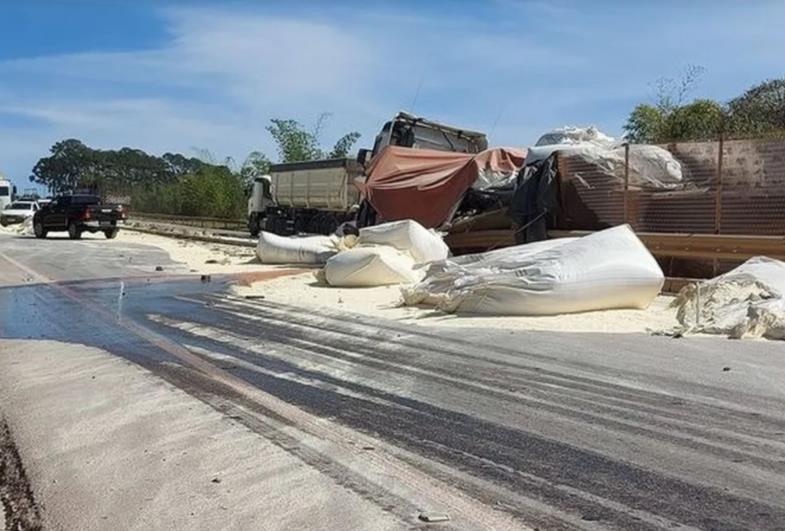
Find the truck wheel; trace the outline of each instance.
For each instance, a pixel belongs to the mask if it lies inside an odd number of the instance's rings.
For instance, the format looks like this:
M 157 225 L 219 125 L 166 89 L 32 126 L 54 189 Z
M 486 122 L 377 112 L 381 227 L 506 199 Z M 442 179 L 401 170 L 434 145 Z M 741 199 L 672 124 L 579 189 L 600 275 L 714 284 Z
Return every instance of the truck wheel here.
M 68 226 L 68 232 L 69 238 L 73 240 L 80 239 L 82 231 L 79 228 L 75 223 L 70 223 Z
M 105 230 L 104 233 L 107 239 L 115 239 L 119 232 L 119 229 L 115 228 L 116 229 Z
M 0 219 L 0 225 L 2 225 L 4 227 L 8 225 L 7 221 L 4 219 Z
M 41 239 L 46 237 L 47 233 L 47 232 L 44 228 L 41 222 L 39 221 L 40 222 L 35 222 L 33 228 L 35 237 Z

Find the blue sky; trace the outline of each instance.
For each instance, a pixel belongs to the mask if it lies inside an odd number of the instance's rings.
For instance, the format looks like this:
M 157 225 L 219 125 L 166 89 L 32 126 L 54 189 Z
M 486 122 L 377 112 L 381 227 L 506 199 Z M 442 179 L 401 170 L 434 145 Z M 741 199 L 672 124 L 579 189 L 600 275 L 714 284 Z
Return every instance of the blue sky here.
M 326 145 L 348 130 L 362 132 L 361 145 L 369 145 L 382 123 L 400 109 L 489 133 L 492 144 L 526 146 L 547 130 L 564 125 L 595 125 L 616 136 L 634 103 L 653 100 L 653 82 L 662 77 L 677 77 L 689 63 L 706 68 L 692 95 L 727 100 L 763 79 L 785 76 L 782 29 L 785 25 L 785 1 L 591 2 L 501 0 L 484 2 L 290 2 L 98 0 L 5 0 L 0 3 L 0 170 L 23 187 L 34 163 L 59 139 L 74 137 L 101 148 L 138 147 L 157 154 L 172 150 L 194 155 L 194 148 L 208 149 L 218 157 L 230 156 L 240 161 L 255 148 L 276 156 L 265 127 L 270 118 L 295 118 L 310 126 L 321 111 L 333 113 L 322 136 Z

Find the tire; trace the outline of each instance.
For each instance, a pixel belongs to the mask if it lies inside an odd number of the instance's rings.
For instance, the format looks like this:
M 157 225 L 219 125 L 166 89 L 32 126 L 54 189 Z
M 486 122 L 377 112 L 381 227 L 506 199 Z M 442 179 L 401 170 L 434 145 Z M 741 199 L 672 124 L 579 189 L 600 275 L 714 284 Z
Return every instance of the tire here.
M 80 239 L 82 234 L 82 232 L 79 228 L 75 223 L 70 223 L 68 226 L 68 234 L 70 239 L 75 240 Z
M 47 234 L 47 232 L 44 228 L 41 222 L 40 221 L 38 222 L 34 222 L 33 228 L 35 237 L 41 239 L 46 238 Z
M 0 219 L 0 225 L 2 225 L 4 227 L 8 225 L 7 221 L 3 218 L 4 219 Z
M 115 229 L 105 230 L 104 233 L 107 239 L 115 239 L 119 232 L 119 228 L 113 228 Z

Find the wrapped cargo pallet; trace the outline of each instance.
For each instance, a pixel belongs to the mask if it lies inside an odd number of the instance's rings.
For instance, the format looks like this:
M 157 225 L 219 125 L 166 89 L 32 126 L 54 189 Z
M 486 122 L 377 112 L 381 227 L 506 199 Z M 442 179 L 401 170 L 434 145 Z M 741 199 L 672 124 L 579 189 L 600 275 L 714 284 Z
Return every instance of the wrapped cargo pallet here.
M 256 254 L 261 262 L 267 264 L 323 264 L 338 251 L 336 244 L 330 236 L 285 237 L 262 231 L 256 249 Z
M 540 242 L 477 255 L 470 258 L 449 259 L 431 265 L 423 282 L 409 289 L 404 289 L 404 301 L 408 304 L 434 304 L 444 311 L 496 315 L 546 315 L 618 308 L 646 308 L 659 292 L 665 277 L 656 261 L 627 224 L 602 231 L 577 239 Z
M 417 264 L 425 263 L 446 258 L 450 250 L 436 231 L 426 229 L 415 221 L 408 219 L 381 224 L 360 229 L 358 245 L 386 245 L 409 254 Z
M 325 265 L 324 274 L 327 283 L 332 286 L 347 287 L 365 287 L 418 282 L 422 277 L 424 273 L 421 269 L 416 270 L 414 260 L 409 255 L 389 246 L 363 246 L 343 251 L 330 258 Z

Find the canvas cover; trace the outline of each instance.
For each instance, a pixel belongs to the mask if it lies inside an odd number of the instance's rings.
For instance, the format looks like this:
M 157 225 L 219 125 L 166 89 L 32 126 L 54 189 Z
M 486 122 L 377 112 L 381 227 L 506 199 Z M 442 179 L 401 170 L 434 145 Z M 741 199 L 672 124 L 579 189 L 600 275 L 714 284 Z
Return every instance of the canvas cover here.
M 462 197 L 481 175 L 486 179 L 492 179 L 492 175 L 507 176 L 521 168 L 525 158 L 525 151 L 513 148 L 499 148 L 489 149 L 475 155 L 469 154 L 389 146 L 374 158 L 367 172 L 366 182 L 355 181 L 362 195 L 375 208 L 380 221 L 392 221 L 412 218 L 427 228 L 436 228 L 449 221 Z

